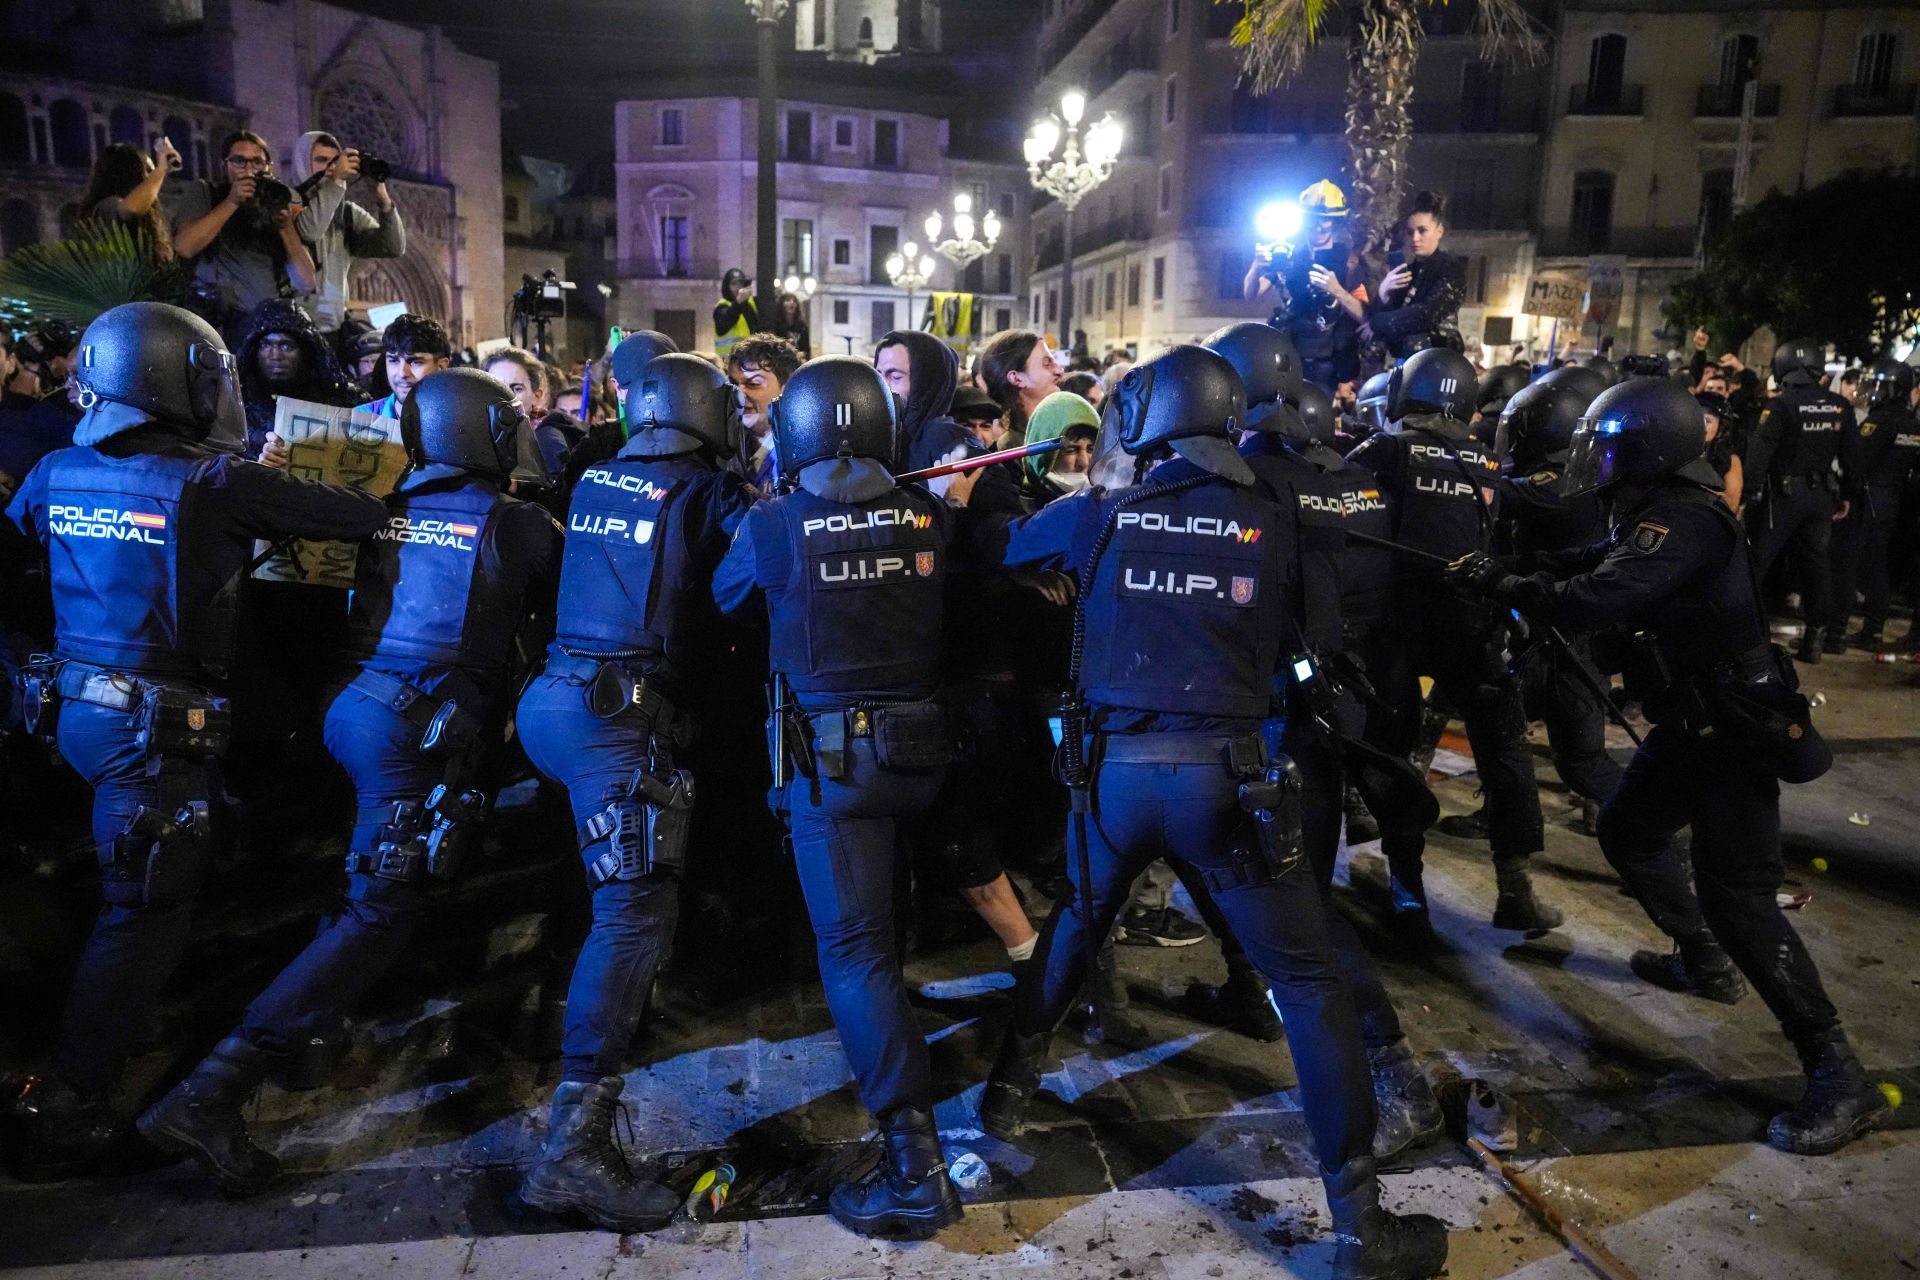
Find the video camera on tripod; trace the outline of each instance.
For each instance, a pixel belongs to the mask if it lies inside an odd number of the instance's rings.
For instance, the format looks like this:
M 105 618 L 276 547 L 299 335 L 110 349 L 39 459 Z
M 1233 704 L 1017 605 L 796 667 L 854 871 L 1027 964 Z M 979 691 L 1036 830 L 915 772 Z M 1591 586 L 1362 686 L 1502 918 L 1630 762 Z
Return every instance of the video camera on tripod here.
M 523 273 L 523 284 L 511 299 L 511 325 L 518 335 L 519 345 L 526 347 L 544 359 L 548 356 L 548 328 L 553 320 L 563 318 L 566 311 L 566 292 L 577 288 L 574 282 L 561 280 L 552 269 L 547 269 L 538 278 Z

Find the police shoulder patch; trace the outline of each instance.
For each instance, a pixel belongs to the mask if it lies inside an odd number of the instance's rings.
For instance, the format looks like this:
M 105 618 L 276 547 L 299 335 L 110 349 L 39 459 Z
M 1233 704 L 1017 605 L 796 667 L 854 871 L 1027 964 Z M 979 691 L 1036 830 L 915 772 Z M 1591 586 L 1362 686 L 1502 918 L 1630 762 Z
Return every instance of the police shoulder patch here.
M 1872 435 L 1877 428 L 1878 424 L 1875 420 L 1870 419 L 1861 425 L 1860 430 L 1860 434 L 1863 438 Z
M 1634 550 L 1641 553 L 1651 553 L 1657 551 L 1663 544 L 1670 532 L 1669 527 L 1652 521 L 1643 521 L 1636 526 L 1630 537 L 1630 542 Z

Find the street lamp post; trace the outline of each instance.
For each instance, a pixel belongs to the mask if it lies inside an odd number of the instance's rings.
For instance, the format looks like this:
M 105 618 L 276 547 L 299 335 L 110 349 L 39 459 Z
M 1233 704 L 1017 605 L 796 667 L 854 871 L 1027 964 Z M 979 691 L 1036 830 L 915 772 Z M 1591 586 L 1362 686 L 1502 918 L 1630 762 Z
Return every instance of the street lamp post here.
M 972 195 L 963 192 L 953 195 L 953 237 L 943 238 L 943 217 L 937 210 L 927 216 L 924 226 L 931 248 L 954 263 L 955 267 L 962 270 L 989 252 L 997 242 L 1002 227 L 997 213 L 989 208 L 977 229 L 985 239 L 975 239 L 976 225 L 972 210 Z
M 1025 140 L 1024 153 L 1033 186 L 1059 200 L 1064 207 L 1061 339 L 1070 352 L 1072 347 L 1074 210 L 1082 198 L 1102 183 L 1111 173 L 1123 140 L 1122 124 L 1110 112 L 1082 132 L 1080 127 L 1085 111 L 1085 95 L 1071 90 L 1062 96 L 1058 119 L 1050 113 L 1035 124 Z
M 777 218 L 776 180 L 777 82 L 777 56 L 778 25 L 789 7 L 790 0 L 744 0 L 757 25 L 758 78 L 757 175 L 757 248 L 756 259 L 757 309 L 761 324 L 768 324 L 776 304 Z
M 922 254 L 917 244 L 909 240 L 899 252 L 889 256 L 884 264 L 893 286 L 906 290 L 908 297 L 907 329 L 915 328 L 914 313 L 914 292 L 930 282 L 936 266 L 934 258 L 929 254 Z

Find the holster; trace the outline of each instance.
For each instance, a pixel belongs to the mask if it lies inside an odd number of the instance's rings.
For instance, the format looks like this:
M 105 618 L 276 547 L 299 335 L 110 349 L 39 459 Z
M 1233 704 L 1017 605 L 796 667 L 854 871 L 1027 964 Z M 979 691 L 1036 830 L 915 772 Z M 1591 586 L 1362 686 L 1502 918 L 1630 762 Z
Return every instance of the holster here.
M 147 775 L 154 781 L 155 803 L 138 807 L 116 839 L 104 893 L 110 903 L 125 907 L 173 906 L 188 903 L 196 895 L 207 864 L 205 853 L 212 837 L 212 782 L 207 761 L 179 754 L 150 758 Z
M 1759 660 L 1774 668 L 1770 673 L 1755 673 L 1756 655 L 1748 655 L 1744 662 L 1726 665 L 1697 682 L 1706 722 L 1701 735 L 1718 735 L 1738 743 L 1739 749 L 1782 781 L 1798 784 L 1813 781 L 1830 770 L 1835 756 L 1812 722 L 1810 702 L 1799 690 L 1791 659 L 1778 645 L 1769 645 Z
M 679 714 L 675 706 L 661 691 L 656 680 L 634 672 L 618 659 L 601 660 L 585 687 L 585 699 L 588 709 L 598 718 L 609 721 L 632 717 L 645 726 L 648 733 L 679 750 L 691 745 L 693 723 L 690 718 Z
M 1241 809 L 1253 818 L 1259 841 L 1259 850 L 1269 872 L 1275 879 L 1290 872 L 1301 864 L 1303 849 L 1302 781 L 1297 767 L 1288 756 L 1276 756 L 1263 771 L 1244 778 L 1238 789 L 1238 802 Z
M 64 661 L 53 656 L 35 654 L 15 674 L 14 683 L 24 726 L 30 735 L 50 745 L 57 741 L 58 712 L 61 702 L 58 676 Z
M 637 769 L 626 786 L 610 788 L 607 807 L 584 822 L 578 833 L 583 851 L 604 840 L 609 847 L 590 863 L 590 872 L 596 889 L 612 880 L 632 880 L 654 874 L 679 874 L 684 871 L 686 846 L 695 796 L 693 776 L 685 770 L 648 768 Z
M 458 874 L 473 831 L 491 809 L 490 797 L 476 789 L 457 790 L 442 782 L 431 791 L 423 803 L 398 802 L 375 811 L 388 815 L 378 832 L 375 850 L 349 852 L 345 863 L 348 874 L 368 874 L 390 881 L 413 883 L 450 880 Z
M 479 717 L 463 707 L 453 698 L 437 698 L 401 679 L 372 669 L 362 669 L 350 680 L 348 687 L 386 705 L 420 730 L 419 751 L 429 760 L 453 760 L 463 756 L 478 740 L 484 727 Z

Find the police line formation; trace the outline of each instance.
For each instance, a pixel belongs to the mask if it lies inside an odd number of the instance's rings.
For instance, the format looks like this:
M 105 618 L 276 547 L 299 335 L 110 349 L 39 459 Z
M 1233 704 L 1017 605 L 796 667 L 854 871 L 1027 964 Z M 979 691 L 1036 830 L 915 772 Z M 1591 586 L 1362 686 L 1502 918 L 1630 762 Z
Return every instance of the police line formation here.
M 726 612 L 763 608 L 769 629 L 774 805 L 788 826 L 832 1016 L 885 1152 L 873 1171 L 832 1191 L 831 1214 L 855 1232 L 924 1238 L 962 1215 L 933 1121 L 928 1052 L 908 1000 L 890 921 L 895 824 L 928 808 L 966 735 L 941 687 L 944 591 L 959 570 L 1052 569 L 1075 583 L 1056 774 L 1069 790 L 1071 898 L 1056 905 L 1013 991 L 1011 1018 L 979 1108 L 987 1132 L 1016 1141 L 1049 1048 L 1138 872 L 1160 857 L 1179 867 L 1240 976 L 1270 986 L 1291 1048 L 1346 1277 L 1427 1277 L 1445 1263 L 1444 1224 L 1380 1208 L 1376 1159 L 1439 1133 L 1440 1114 L 1371 963 L 1329 895 L 1349 784 L 1377 818 L 1402 922 L 1425 927 L 1421 842 L 1438 806 L 1409 757 L 1421 746 L 1421 675 L 1464 720 L 1486 796 L 1500 928 L 1535 932 L 1561 923 L 1528 878 L 1544 832 L 1511 656 L 1521 629 L 1550 643 L 1555 758 L 1604 773 L 1598 839 L 1625 884 L 1676 947 L 1634 966 L 1671 989 L 1731 1003 L 1755 986 L 1806 1064 L 1806 1094 L 1766 1135 L 1786 1152 L 1831 1153 L 1885 1118 L 1809 957 L 1780 909 L 1779 781 L 1811 781 L 1830 764 L 1784 652 L 1770 644 L 1745 537 L 1706 459 L 1702 408 L 1673 381 L 1560 368 L 1512 395 L 1491 450 L 1470 433 L 1476 379 L 1464 357 L 1442 347 L 1417 352 L 1370 395 L 1384 427 L 1341 455 L 1331 408 L 1278 328 L 1242 323 L 1134 366 L 1106 403 L 1090 486 L 1017 517 L 980 518 L 896 477 L 898 402 L 871 364 L 832 355 L 802 365 L 771 410 L 783 484 L 762 496 L 725 468 L 742 430 L 733 389 L 707 361 L 668 350 L 650 360 L 624 398 L 624 445 L 586 470 L 570 497 L 570 531 L 508 491 L 529 424 L 504 384 L 473 368 L 426 377 L 400 413 L 409 470 L 385 500 L 242 459 L 233 361 L 215 332 L 185 310 L 142 302 L 109 310 L 86 331 L 77 365 L 84 414 L 72 445 L 37 464 L 7 513 L 49 556 L 58 650 L 26 671 L 29 713 L 93 790 L 104 903 L 77 970 L 50 1066 L 15 1103 L 29 1169 L 49 1178 L 84 1170 L 121 1127 L 108 1102 L 138 1020 L 178 961 L 209 853 L 229 711 L 217 678 L 233 655 L 222 590 L 250 567 L 256 538 L 359 539 L 348 673 L 326 712 L 325 741 L 357 793 L 344 903 L 186 1078 L 137 1119 L 151 1144 L 193 1157 L 231 1194 L 266 1190 L 278 1163 L 249 1138 L 241 1105 L 304 1032 L 345 1014 L 382 978 L 490 807 L 474 753 L 512 717 L 531 763 L 568 793 L 592 893 L 592 928 L 573 970 L 548 1137 L 518 1190 L 525 1203 L 627 1232 L 662 1226 L 677 1197 L 628 1167 L 611 1135 L 625 1054 L 673 921 L 695 782 L 675 760 L 703 709 L 691 672 Z M 1614 664 L 1653 725 L 1622 772 L 1601 749 L 1605 703 L 1581 635 L 1628 636 Z M 1785 343 L 1771 413 L 1790 425 L 1828 410 L 1811 348 Z M 545 613 L 552 640 L 534 673 L 512 667 L 517 620 Z M 1811 433 L 1779 445 L 1807 475 L 1822 468 Z M 1691 873 L 1671 837 L 1691 826 Z

